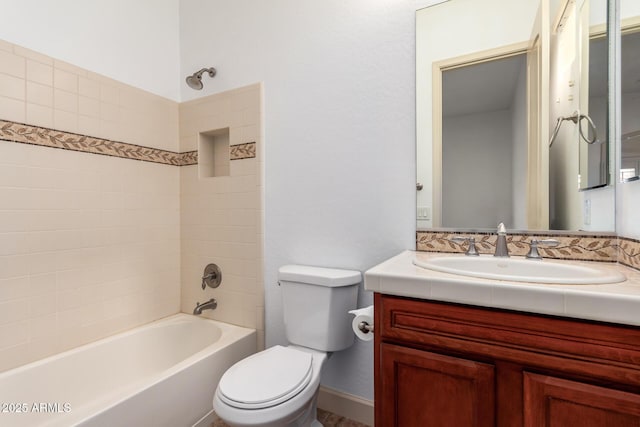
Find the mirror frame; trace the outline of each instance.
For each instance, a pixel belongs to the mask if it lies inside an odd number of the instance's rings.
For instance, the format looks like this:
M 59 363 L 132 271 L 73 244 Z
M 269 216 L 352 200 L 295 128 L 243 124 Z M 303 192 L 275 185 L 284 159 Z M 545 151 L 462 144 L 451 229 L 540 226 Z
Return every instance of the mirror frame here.
M 620 176 L 621 150 L 621 40 L 620 0 L 607 0 L 607 20 L 606 27 L 607 31 L 608 57 L 608 90 L 607 97 L 608 117 L 607 136 L 609 141 L 612 141 L 614 146 L 613 153 L 609 160 L 609 171 L 615 175 L 610 178 L 610 185 L 617 187 L 621 183 Z M 616 201 L 616 205 L 619 195 L 619 190 L 615 187 Z

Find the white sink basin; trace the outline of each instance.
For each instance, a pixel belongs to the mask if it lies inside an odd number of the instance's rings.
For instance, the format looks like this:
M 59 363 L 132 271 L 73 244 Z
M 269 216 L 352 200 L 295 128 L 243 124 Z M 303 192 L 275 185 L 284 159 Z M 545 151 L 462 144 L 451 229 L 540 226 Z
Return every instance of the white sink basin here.
M 425 260 L 414 258 L 413 263 L 417 266 L 436 271 L 480 278 L 520 282 L 529 282 L 551 284 L 598 284 L 617 283 L 627 280 L 621 272 L 605 269 L 600 269 L 589 266 L 573 264 L 568 262 L 544 260 L 532 260 L 520 258 L 501 258 L 490 256 L 460 256 L 431 257 Z

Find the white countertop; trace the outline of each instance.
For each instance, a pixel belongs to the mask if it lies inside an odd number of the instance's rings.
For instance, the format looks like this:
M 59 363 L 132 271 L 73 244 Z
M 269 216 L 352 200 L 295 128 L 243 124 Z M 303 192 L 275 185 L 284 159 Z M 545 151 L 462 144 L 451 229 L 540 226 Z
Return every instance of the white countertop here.
M 452 254 L 405 251 L 365 272 L 364 289 L 384 294 L 497 308 L 617 323 L 640 326 L 640 271 L 629 268 L 619 264 L 561 260 L 545 260 L 541 262 L 557 262 L 591 266 L 600 269 L 611 269 L 621 272 L 627 277 L 626 281 L 614 284 L 580 285 L 542 284 L 524 282 L 514 282 L 468 277 L 434 271 L 413 264 L 414 258 L 426 260 L 430 257 L 452 256 Z

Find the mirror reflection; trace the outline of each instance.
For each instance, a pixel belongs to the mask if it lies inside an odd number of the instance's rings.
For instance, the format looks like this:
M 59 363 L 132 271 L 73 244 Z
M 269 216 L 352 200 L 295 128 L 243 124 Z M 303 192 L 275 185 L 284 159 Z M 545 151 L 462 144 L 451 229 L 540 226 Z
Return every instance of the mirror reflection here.
M 486 0 L 480 5 L 470 0 L 452 0 L 418 11 L 416 15 L 417 188 L 418 228 L 439 228 L 494 229 L 498 222 L 504 222 L 509 229 L 614 231 L 614 191 L 610 185 L 610 146 L 606 140 L 607 60 L 605 31 L 606 0 L 543 0 L 539 3 L 526 0 Z M 589 57 L 590 45 L 599 43 L 605 49 Z M 561 122 L 552 146 L 550 138 L 557 122 Z M 552 11 L 544 17 L 540 10 Z
M 526 100 L 526 53 L 519 53 L 451 69 L 444 69 L 442 75 L 442 195 L 456 194 L 456 197 L 442 197 L 442 227 L 490 228 L 503 221 L 510 228 L 527 228 L 525 212 L 520 207 L 525 205 L 526 201 L 519 199 L 526 194 L 527 105 Z
M 620 177 L 621 182 L 640 180 L 640 2 L 636 0 L 621 0 L 621 56 L 621 154 Z

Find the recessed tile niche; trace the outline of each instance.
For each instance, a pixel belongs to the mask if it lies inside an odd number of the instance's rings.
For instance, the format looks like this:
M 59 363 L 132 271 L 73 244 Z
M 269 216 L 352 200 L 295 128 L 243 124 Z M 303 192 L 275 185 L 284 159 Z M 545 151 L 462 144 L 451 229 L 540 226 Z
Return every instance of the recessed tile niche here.
M 230 176 L 230 167 L 229 128 L 223 128 L 199 133 L 198 144 L 198 172 L 199 178 L 204 178 L 226 176 Z

